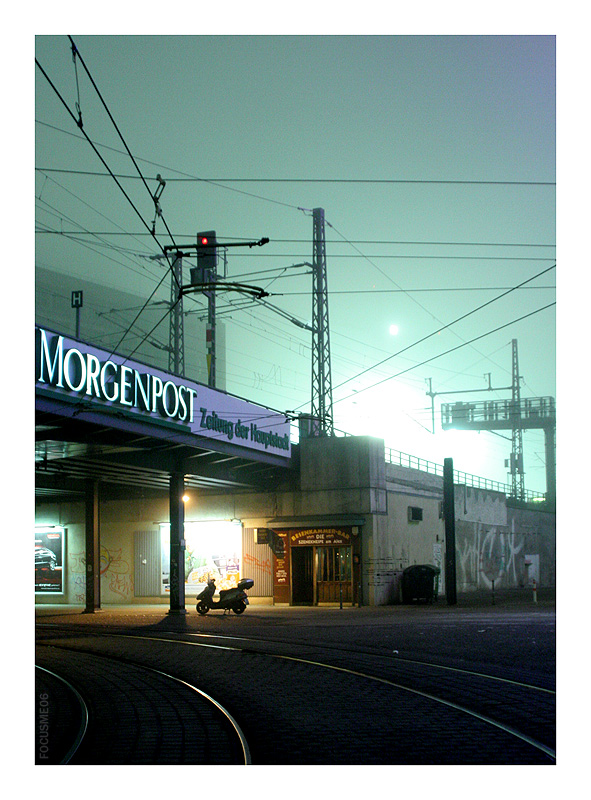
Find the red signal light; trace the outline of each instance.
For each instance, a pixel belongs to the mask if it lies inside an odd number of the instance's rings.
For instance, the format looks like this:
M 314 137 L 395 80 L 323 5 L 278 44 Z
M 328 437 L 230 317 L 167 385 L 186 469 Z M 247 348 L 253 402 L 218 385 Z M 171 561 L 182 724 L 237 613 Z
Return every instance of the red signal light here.
M 213 230 L 197 231 L 197 252 L 198 266 L 204 269 L 216 270 L 217 262 L 217 242 L 216 231 Z

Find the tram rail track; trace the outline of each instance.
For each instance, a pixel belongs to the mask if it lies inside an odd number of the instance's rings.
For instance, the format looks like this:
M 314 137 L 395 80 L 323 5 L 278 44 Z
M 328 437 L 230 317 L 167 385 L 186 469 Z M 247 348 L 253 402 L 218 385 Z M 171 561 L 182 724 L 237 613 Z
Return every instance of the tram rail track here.
M 404 659 L 388 654 L 314 644 L 288 643 L 270 639 L 198 633 L 144 635 L 118 631 L 84 631 L 52 627 L 53 633 L 79 639 L 74 647 L 60 642 L 57 646 L 96 649 L 98 640 L 110 651 L 118 646 L 106 644 L 107 640 L 133 643 L 135 660 L 140 653 L 144 663 L 147 649 L 163 663 L 178 662 L 191 674 L 196 665 L 204 667 L 198 685 L 206 683 L 238 719 L 255 753 L 253 763 L 334 763 L 327 761 L 297 761 L 313 757 L 311 747 L 300 747 L 296 753 L 286 747 L 280 761 L 267 761 L 265 740 L 274 734 L 268 720 L 276 697 L 292 697 L 299 703 L 298 685 L 307 685 L 306 700 L 297 714 L 285 702 L 281 710 L 274 709 L 276 718 L 283 714 L 288 739 L 297 725 L 305 730 L 304 706 L 308 707 L 310 734 L 314 732 L 314 715 L 327 706 L 323 714 L 337 719 L 351 696 L 368 697 L 362 720 L 348 713 L 342 723 L 352 737 L 358 736 L 359 724 L 368 724 L 385 736 L 382 760 L 372 763 L 408 763 L 404 758 L 419 759 L 409 763 L 489 763 L 536 763 L 552 763 L 556 757 L 554 746 L 554 691 L 544 686 L 416 659 Z M 397 720 L 390 731 L 370 710 L 381 705 Z M 315 703 L 308 687 L 316 684 L 325 699 L 337 684 L 339 698 Z M 346 759 L 346 753 L 333 750 L 328 756 L 340 763 L 367 763 Z M 429 747 L 440 747 L 446 735 L 450 737 L 444 748 L 449 754 L 429 754 Z M 453 727 L 465 730 L 470 747 L 454 732 Z M 419 740 L 416 750 L 409 746 L 409 734 Z M 260 687 L 255 678 L 264 674 L 266 686 Z M 243 692 L 254 686 L 253 697 L 245 698 Z M 379 749 L 373 741 L 371 751 L 376 759 Z M 405 745 L 400 751 L 400 744 L 399 732 L 404 736 Z M 367 730 L 360 738 L 367 742 Z M 266 708 L 267 717 L 257 706 Z M 256 712 L 253 721 L 248 711 Z M 182 659 L 177 655 L 184 646 Z M 288 690 L 285 681 L 294 684 Z
M 250 753 L 247 741 L 237 722 L 222 704 L 193 684 L 161 670 L 130 660 L 65 645 L 48 643 L 45 648 L 66 652 L 84 653 L 85 672 L 91 659 L 109 662 L 109 681 L 113 688 L 110 692 L 105 690 L 104 675 L 99 690 L 107 693 L 100 702 L 97 698 L 97 694 L 79 674 L 75 680 L 85 686 L 80 693 L 71 681 L 54 671 L 36 664 L 36 669 L 51 675 L 65 685 L 74 693 L 83 711 L 84 720 L 66 755 L 55 763 L 120 763 L 251 764 Z M 120 702 L 121 695 L 125 696 L 126 704 L 124 714 L 134 720 L 123 738 L 123 752 L 111 746 L 98 729 L 105 721 L 104 704 Z M 156 741 L 149 742 L 142 732 L 141 727 L 156 729 Z M 187 700 L 187 691 L 197 697 L 197 704 Z M 151 744 L 152 758 L 147 759 L 144 749 Z M 177 710 L 175 703 L 188 703 L 187 709 Z M 130 680 L 129 672 L 136 674 L 135 686 Z M 100 679 L 102 670 L 94 672 Z M 174 692 L 170 688 L 170 683 L 175 686 Z M 127 674 L 120 674 L 122 667 Z
M 35 669 L 41 673 L 41 688 L 37 685 L 37 700 L 39 712 L 39 717 L 36 728 L 36 764 L 46 763 L 63 765 L 69 763 L 79 748 L 88 728 L 89 718 L 88 706 L 81 695 L 74 686 L 61 675 L 52 670 L 35 664 Z M 74 699 L 75 709 L 69 720 L 64 723 L 64 716 L 63 703 L 55 704 L 55 693 L 51 689 L 52 680 L 58 683 L 63 690 Z M 49 699 L 53 695 L 51 706 L 61 707 L 62 719 L 59 725 L 60 729 L 60 739 L 56 748 L 54 740 L 50 748 L 49 715 L 50 704 Z M 68 736 L 67 728 L 73 726 L 73 735 Z

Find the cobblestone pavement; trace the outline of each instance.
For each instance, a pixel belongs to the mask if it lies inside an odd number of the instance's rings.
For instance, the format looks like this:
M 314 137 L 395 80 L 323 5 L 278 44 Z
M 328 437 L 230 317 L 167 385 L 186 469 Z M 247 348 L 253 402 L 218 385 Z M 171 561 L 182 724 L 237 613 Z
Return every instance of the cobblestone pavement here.
M 187 616 L 168 616 L 166 606 L 111 607 L 91 615 L 80 614 L 80 608 L 38 608 L 39 641 L 54 645 L 64 671 L 79 680 L 82 695 L 88 688 L 83 659 L 91 659 L 94 670 L 114 673 L 108 658 L 156 668 L 196 685 L 220 701 L 237 720 L 249 744 L 253 764 L 550 764 L 552 759 L 526 742 L 478 717 L 464 713 L 457 706 L 485 703 L 483 715 L 511 721 L 553 747 L 553 702 L 549 693 L 520 695 L 517 686 L 472 683 L 477 679 L 449 672 L 446 682 L 429 668 L 410 663 L 423 661 L 470 671 L 479 671 L 552 689 L 554 685 L 555 653 L 555 612 L 552 598 L 531 605 L 523 595 L 519 602 L 475 603 L 471 605 L 363 608 L 280 608 L 252 604 L 241 617 L 213 612 L 200 618 L 187 602 Z M 142 715 L 142 728 L 156 723 L 146 721 L 145 701 L 133 700 L 125 721 Z M 435 701 L 428 696 L 446 691 L 447 705 Z M 108 636 L 95 637 L 89 633 L 125 633 L 135 638 Z M 528 708 L 542 723 L 528 726 Z M 193 727 L 188 739 L 196 742 L 200 735 L 189 714 Z M 346 671 L 369 672 L 380 681 Z M 332 664 L 333 670 L 315 665 L 313 660 Z M 517 717 L 510 708 L 520 709 Z
M 141 669 L 120 660 L 115 661 L 83 652 L 48 646 L 37 648 L 36 661 L 76 685 L 88 707 L 89 721 L 88 730 L 79 747 L 67 763 L 76 764 L 210 764 L 225 765 L 245 763 L 240 741 L 231 726 L 212 703 L 186 686 L 151 670 Z M 80 723 L 80 709 L 73 705 L 67 686 L 57 683 L 50 673 L 40 674 L 36 688 L 37 694 L 46 693 L 50 729 L 48 752 L 41 755 L 37 746 L 37 762 L 61 763 Z M 118 658 L 123 656 L 119 647 Z

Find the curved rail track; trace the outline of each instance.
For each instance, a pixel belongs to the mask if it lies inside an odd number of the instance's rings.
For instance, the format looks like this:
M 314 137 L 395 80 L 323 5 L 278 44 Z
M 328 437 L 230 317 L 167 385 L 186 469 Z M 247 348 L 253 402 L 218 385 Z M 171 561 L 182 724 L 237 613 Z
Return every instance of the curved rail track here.
M 223 697 L 228 712 L 238 720 L 256 764 L 471 764 L 551 764 L 554 760 L 555 695 L 552 688 L 483 672 L 363 649 L 201 633 L 143 635 L 126 632 L 89 632 L 42 625 L 56 651 L 106 657 L 135 669 L 165 669 L 168 678 L 201 686 L 217 697 Z
M 76 753 L 88 727 L 88 707 L 80 694 L 70 682 L 53 671 L 36 664 L 37 719 L 36 732 L 36 764 L 67 764 Z
M 36 664 L 37 669 L 59 681 L 77 698 L 83 719 L 76 734 L 72 740 L 72 725 L 64 725 L 64 715 L 61 711 L 61 699 L 52 687 L 45 684 L 40 691 L 48 698 L 49 718 L 57 714 L 45 739 L 50 755 L 46 763 L 99 764 L 251 764 L 247 741 L 235 720 L 221 704 L 197 687 L 186 681 L 150 666 L 88 650 L 52 644 L 37 650 L 37 657 L 68 674 L 68 679 L 52 670 Z M 38 763 L 44 763 L 38 743 Z M 72 681 L 78 684 L 80 691 L 72 685 Z M 60 755 L 68 747 L 66 755 Z

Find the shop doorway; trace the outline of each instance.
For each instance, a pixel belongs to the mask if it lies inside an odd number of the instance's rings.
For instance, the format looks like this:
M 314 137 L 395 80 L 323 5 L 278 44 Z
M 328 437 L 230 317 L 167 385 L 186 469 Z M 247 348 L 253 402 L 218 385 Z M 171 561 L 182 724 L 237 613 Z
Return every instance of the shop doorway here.
M 352 587 L 351 546 L 330 546 L 317 548 L 318 561 L 317 576 L 317 602 L 340 602 L 351 603 L 353 596 Z
M 314 604 L 314 571 L 313 567 L 314 559 L 314 548 L 310 545 L 291 548 L 292 592 L 292 604 Z

